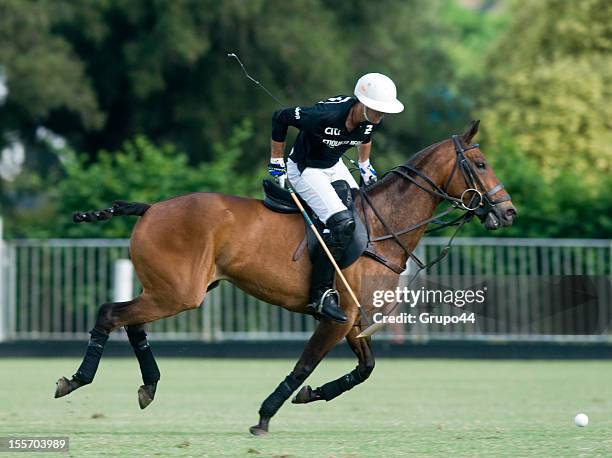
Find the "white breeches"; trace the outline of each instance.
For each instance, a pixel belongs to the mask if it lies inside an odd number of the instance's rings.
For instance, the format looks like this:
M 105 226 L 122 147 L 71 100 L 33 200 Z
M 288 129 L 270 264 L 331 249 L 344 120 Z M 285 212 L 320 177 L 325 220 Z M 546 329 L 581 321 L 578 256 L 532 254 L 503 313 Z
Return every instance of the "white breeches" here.
M 327 219 L 334 214 L 347 209 L 332 187 L 331 182 L 338 180 L 343 180 L 347 181 L 350 187 L 357 189 L 358 185 L 341 159 L 332 167 L 324 169 L 306 167 L 300 175 L 297 165 L 290 159 L 287 160 L 287 174 L 290 182 L 295 190 L 308 204 L 322 222 L 326 223 Z

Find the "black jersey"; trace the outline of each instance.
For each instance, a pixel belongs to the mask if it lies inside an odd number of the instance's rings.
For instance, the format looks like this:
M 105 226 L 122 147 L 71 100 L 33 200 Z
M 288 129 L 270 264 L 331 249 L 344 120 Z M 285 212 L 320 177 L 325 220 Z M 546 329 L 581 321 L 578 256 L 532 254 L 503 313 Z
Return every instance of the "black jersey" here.
M 378 124 L 364 122 L 356 126 L 351 132 L 347 131 L 345 123 L 349 112 L 352 107 L 358 100 L 349 96 L 336 96 L 309 107 L 296 106 L 279 110 L 274 113 L 272 124 L 272 140 L 284 143 L 289 125 L 301 130 L 295 142 L 290 158 L 298 165 L 298 170 L 303 171 L 306 167 L 321 168 L 329 168 L 335 164 L 346 150 L 356 145 L 369 143 L 373 132 L 382 125 L 382 121 Z

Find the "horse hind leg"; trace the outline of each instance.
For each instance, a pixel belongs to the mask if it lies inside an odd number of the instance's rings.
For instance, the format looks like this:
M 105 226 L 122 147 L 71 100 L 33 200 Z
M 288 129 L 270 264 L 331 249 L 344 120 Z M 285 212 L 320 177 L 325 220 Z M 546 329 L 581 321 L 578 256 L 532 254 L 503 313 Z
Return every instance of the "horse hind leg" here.
M 129 325 L 125 327 L 128 338 L 139 364 L 143 382 L 138 391 L 138 399 L 140 408 L 144 409 L 154 400 L 157 384 L 160 379 L 160 372 L 158 366 L 147 339 L 147 335 L 144 329 L 144 324 L 138 325 Z
M 99 309 L 95 326 L 90 332 L 90 337 L 84 358 L 76 373 L 71 378 L 61 377 L 56 384 L 55 398 L 63 397 L 75 390 L 92 382 L 97 371 L 104 347 L 108 339 L 110 332 L 122 326 L 136 325 L 133 331 L 133 336 L 130 342 L 135 341 L 136 347 L 132 344 L 140 364 L 143 375 L 144 386 L 157 384 L 159 370 L 157 368 L 153 355 L 148 346 L 143 346 L 142 350 L 138 348 L 138 342 L 142 341 L 143 333 L 146 340 L 146 335 L 143 330 L 139 331 L 137 325 L 175 314 L 182 310 L 170 307 L 164 302 L 144 294 L 130 301 L 103 304 Z M 145 390 L 150 400 L 145 397 L 140 402 L 141 392 L 139 389 L 139 401 L 143 409 L 153 400 L 155 390 L 148 386 Z
M 375 363 L 373 354 L 371 348 L 371 338 L 356 338 L 360 331 L 361 332 L 359 328 L 353 328 L 346 337 L 347 342 L 352 350 L 358 358 L 358 365 L 353 371 L 337 379 L 327 383 L 319 387 L 314 390 L 308 385 L 303 386 L 296 396 L 292 399 L 292 403 L 297 404 L 303 404 L 321 400 L 330 401 L 368 379 L 374 368 Z

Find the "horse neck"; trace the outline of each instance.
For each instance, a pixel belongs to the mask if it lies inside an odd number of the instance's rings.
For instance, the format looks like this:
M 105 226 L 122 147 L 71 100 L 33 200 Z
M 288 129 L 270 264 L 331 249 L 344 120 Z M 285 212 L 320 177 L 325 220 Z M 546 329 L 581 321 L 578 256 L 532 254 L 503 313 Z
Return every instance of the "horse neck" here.
M 381 183 L 376 185 L 368 194 L 373 205 L 391 230 L 397 232 L 431 218 L 441 199 L 421 189 L 408 180 L 395 173 L 391 173 Z M 453 163 L 449 158 L 448 149 L 453 146 L 446 141 L 427 148 L 416 155 L 410 160 L 408 164 L 420 170 L 440 187 L 443 187 L 451 172 Z M 374 243 L 377 252 L 403 266 L 407 260 L 407 256 L 400 246 L 392 240 Z M 427 224 L 422 227 L 399 236 L 400 241 L 411 253 L 424 234 Z M 380 221 L 372 211 L 367 211 L 372 238 L 389 234 Z M 417 178 L 418 182 L 429 188 L 422 180 Z

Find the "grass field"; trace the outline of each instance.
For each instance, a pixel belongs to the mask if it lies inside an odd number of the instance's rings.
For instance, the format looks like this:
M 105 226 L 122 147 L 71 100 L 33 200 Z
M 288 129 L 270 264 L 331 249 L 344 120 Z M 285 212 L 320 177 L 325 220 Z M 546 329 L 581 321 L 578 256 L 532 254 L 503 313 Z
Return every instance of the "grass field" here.
M 0 359 L 0 435 L 70 436 L 70 456 L 201 456 L 284 457 L 501 456 L 612 456 L 612 364 L 604 361 L 564 362 L 529 361 L 525 362 L 439 360 L 402 360 L 380 359 L 370 380 L 330 403 L 321 402 L 305 405 L 285 404 L 271 424 L 271 433 L 265 437 L 251 437 L 247 428 L 256 422 L 258 406 L 293 366 L 293 360 L 272 360 L 159 359 L 162 377 L 154 403 L 142 412 L 138 407 L 136 391 L 141 382 L 136 359 L 103 358 L 96 381 L 63 399 L 53 399 L 56 378 L 62 375 L 71 376 L 80 361 L 73 359 Z M 315 386 L 345 373 L 355 365 L 352 359 L 324 361 L 309 381 Z M 574 413 L 585 412 L 591 417 L 589 427 L 579 428 L 573 425 Z

